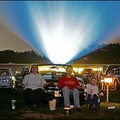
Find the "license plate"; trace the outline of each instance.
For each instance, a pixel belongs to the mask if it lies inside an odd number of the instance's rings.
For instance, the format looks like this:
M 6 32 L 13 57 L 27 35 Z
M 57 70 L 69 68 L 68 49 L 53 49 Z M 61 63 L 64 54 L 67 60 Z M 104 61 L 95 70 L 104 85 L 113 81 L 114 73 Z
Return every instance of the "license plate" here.
M 44 78 L 49 79 L 47 78 L 52 78 L 52 75 L 44 75 Z

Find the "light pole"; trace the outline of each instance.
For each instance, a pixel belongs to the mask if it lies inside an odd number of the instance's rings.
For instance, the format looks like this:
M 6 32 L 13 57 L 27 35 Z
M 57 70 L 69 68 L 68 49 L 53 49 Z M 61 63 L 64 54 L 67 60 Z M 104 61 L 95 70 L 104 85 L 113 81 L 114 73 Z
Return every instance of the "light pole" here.
M 104 77 L 104 82 L 107 83 L 107 93 L 106 98 L 106 102 L 109 102 L 109 83 L 111 83 L 112 82 L 112 78 L 108 77 L 106 77 L 105 79 Z

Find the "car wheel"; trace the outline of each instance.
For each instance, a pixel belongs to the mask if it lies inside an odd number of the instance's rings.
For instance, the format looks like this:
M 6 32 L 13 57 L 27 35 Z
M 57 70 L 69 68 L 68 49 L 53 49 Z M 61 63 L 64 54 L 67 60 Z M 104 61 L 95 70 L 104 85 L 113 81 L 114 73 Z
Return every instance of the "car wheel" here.
M 114 82 L 114 86 L 115 90 L 118 90 L 119 89 L 119 85 L 116 79 Z

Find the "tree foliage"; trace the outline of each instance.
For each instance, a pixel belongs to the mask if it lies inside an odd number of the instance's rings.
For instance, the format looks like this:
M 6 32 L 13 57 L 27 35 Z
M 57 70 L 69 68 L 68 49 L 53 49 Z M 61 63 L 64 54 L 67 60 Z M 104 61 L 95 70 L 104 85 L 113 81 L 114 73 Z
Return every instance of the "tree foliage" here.
M 112 44 L 102 45 L 105 46 L 101 48 L 85 56 L 84 56 L 81 58 L 75 61 L 74 62 L 74 63 L 79 64 L 79 63 L 83 63 L 86 64 L 84 63 L 91 64 L 120 64 L 120 43 L 110 43 Z
M 102 45 L 103 47 L 85 56 L 84 56 L 81 58 L 74 61 L 75 64 L 82 64 L 80 63 L 87 64 L 85 63 L 90 64 L 120 64 L 120 44 L 118 43 L 114 43 L 112 44 Z M 0 51 L 0 63 L 11 63 L 9 62 L 14 63 L 40 63 L 44 64 L 49 63 L 51 62 L 37 54 L 36 52 L 32 51 L 19 52 L 15 52 L 11 50 L 3 50 L 5 51 Z
M 35 52 L 33 51 L 18 52 L 14 52 L 13 50 L 3 50 L 5 51 L 0 51 L 0 63 L 40 63 L 44 64 L 50 62 L 48 60 L 42 57 Z

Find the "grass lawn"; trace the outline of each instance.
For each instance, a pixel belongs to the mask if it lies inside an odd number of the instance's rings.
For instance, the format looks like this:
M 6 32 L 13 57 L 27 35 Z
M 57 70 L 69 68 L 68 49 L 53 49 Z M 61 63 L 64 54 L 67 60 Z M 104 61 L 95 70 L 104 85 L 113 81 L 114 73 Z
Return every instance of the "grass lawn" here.
M 80 120 L 87 119 L 110 119 L 114 120 L 120 119 L 120 91 L 118 91 L 110 90 L 109 103 L 106 102 L 106 91 L 103 91 L 104 95 L 105 96 L 101 97 L 101 105 L 100 103 L 101 108 L 100 111 L 93 111 L 89 110 L 86 104 L 82 105 L 81 106 L 81 111 L 78 111 L 70 110 L 70 115 L 68 116 L 65 115 L 65 112 L 62 106 L 61 107 L 57 107 L 56 110 L 52 111 L 50 111 L 48 106 L 31 111 L 25 111 L 24 108 L 24 99 L 23 92 L 21 91 L 16 91 L 12 93 L 8 91 L 2 90 L 0 90 L 0 119 L 29 119 L 33 120 L 40 119 L 76 119 L 82 119 Z M 15 98 L 16 100 L 16 109 L 14 110 L 11 109 L 11 99 L 12 99 Z M 111 106 L 115 106 L 115 109 L 109 109 L 107 108 Z

